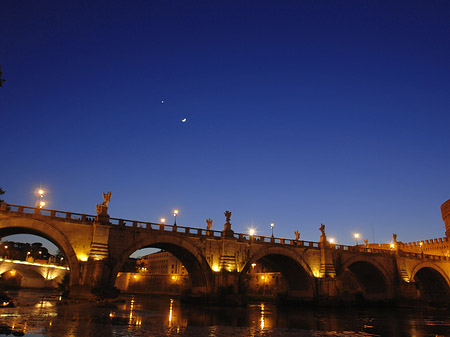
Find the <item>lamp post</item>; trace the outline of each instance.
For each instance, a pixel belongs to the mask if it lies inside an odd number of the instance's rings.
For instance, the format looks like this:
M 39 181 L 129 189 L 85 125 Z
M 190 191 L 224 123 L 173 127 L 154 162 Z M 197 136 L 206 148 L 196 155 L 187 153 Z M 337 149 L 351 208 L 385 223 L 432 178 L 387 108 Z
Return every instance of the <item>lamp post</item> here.
M 178 226 L 177 225 L 176 221 L 177 217 L 179 211 L 176 209 L 173 211 L 174 213 L 173 212 L 174 216 L 174 226 Z
M 161 218 L 160 221 L 163 225 L 164 224 L 166 220 L 165 218 Z
M 272 233 L 271 237 L 272 235 L 272 239 L 274 237 L 273 230 L 275 224 L 272 222 L 270 225 Z
M 355 233 L 354 235 L 356 243 L 356 247 L 358 244 L 359 233 Z
M 45 206 L 45 202 L 43 200 L 44 195 L 45 191 L 43 189 L 39 189 L 38 192 L 39 197 L 37 207 L 39 208 L 43 208 Z

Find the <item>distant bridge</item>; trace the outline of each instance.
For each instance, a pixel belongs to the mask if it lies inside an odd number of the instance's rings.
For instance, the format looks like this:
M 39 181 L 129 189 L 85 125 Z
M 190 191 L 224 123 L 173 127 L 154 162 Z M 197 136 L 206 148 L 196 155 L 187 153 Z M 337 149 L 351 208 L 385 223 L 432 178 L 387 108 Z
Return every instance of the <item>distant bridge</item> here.
M 56 288 L 63 279 L 64 275 L 69 271 L 68 267 L 24 261 L 7 259 L 0 258 L 0 273 L 3 279 L 19 279 L 18 285 L 25 288 Z
M 110 218 L 106 206 L 99 206 L 96 216 L 69 212 L 58 211 L 2 203 L 0 207 L 0 237 L 15 234 L 34 234 L 50 240 L 64 252 L 70 268 L 70 284 L 74 292 L 97 285 L 113 285 L 120 269 L 131 254 L 140 248 L 153 247 L 169 251 L 182 262 L 190 276 L 191 289 L 194 294 L 216 294 L 221 287 L 233 286 L 234 292 L 243 289 L 242 284 L 253 263 L 261 263 L 282 274 L 287 284 L 288 296 L 301 299 L 334 298 L 358 291 L 368 300 L 386 300 L 402 298 L 450 301 L 450 259 L 445 256 L 421 254 L 403 251 L 396 246 L 389 250 L 357 246 L 329 244 L 324 231 L 319 242 L 250 235 L 232 232 L 229 218 L 224 226 L 224 230 L 220 231 L 122 219 Z

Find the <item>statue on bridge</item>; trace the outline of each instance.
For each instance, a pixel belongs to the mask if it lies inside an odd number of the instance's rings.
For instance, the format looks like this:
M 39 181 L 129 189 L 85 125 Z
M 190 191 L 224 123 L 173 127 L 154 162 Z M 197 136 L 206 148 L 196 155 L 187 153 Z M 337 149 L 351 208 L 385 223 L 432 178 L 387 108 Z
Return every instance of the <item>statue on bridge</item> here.
M 300 237 L 300 234 L 298 230 L 297 230 L 294 232 L 295 236 L 295 241 L 299 241 Z
M 231 228 L 230 218 L 232 213 L 230 211 L 226 210 L 224 213 L 224 214 L 226 218 L 226 222 L 224 225 L 224 229 L 222 232 L 222 237 L 233 237 L 234 233 L 234 232 Z
M 325 232 L 325 225 L 323 224 L 322 223 L 319 229 L 321 232 L 320 242 L 322 243 L 326 243 L 327 241 L 326 235 Z
M 97 221 L 103 221 L 108 222 L 109 220 L 109 215 L 107 214 L 108 206 L 109 202 L 111 198 L 111 192 L 106 192 L 108 193 L 102 193 L 104 201 L 101 203 L 96 205 L 97 217 Z
M 224 214 L 226 218 L 226 222 L 229 223 L 230 223 L 231 214 L 233 214 L 229 211 L 225 211 Z
M 211 228 L 213 223 L 213 220 L 210 218 L 209 218 L 207 220 L 206 218 L 207 227 L 208 232 Z
M 111 197 L 111 192 L 106 192 L 108 193 L 102 193 L 103 198 L 104 200 L 101 204 L 101 206 L 107 207 L 110 201 Z

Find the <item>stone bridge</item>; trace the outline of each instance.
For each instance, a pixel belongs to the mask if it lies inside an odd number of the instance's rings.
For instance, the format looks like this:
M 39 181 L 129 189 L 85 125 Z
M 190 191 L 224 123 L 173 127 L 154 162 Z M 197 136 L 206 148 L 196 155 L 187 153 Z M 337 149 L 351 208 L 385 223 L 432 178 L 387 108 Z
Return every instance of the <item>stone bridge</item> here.
M 13 283 L 24 288 L 56 288 L 63 279 L 64 275 L 69 271 L 68 267 L 39 263 L 6 259 L 0 258 L 0 274 L 4 280 L 13 278 L 18 281 Z
M 244 279 L 254 263 L 263 264 L 269 270 L 281 273 L 286 281 L 288 297 L 305 300 L 341 298 L 356 291 L 367 300 L 418 299 L 437 301 L 450 301 L 450 259 L 446 256 L 404 251 L 395 245 L 389 249 L 373 248 L 369 246 L 349 246 L 333 244 L 328 242 L 323 228 L 320 242 L 316 242 L 233 233 L 228 217 L 222 231 L 113 218 L 109 217 L 106 206 L 99 205 L 96 216 L 1 203 L 0 208 L 0 237 L 16 234 L 34 234 L 45 238 L 54 243 L 65 254 L 70 270 L 70 284 L 73 294 L 81 293 L 95 286 L 113 286 L 120 268 L 131 254 L 142 248 L 152 247 L 167 250 L 179 259 L 189 273 L 192 293 L 196 295 L 214 295 L 226 286 L 237 292 L 245 292 Z

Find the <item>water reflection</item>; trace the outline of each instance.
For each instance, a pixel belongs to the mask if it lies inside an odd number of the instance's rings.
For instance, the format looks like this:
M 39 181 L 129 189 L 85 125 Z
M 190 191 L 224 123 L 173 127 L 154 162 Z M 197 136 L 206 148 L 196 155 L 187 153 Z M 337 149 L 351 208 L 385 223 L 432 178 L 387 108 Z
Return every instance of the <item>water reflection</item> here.
M 181 305 L 177 298 L 159 298 L 144 296 L 125 296 L 115 303 L 104 305 L 85 302 L 65 304 L 59 303 L 58 294 L 47 293 L 43 296 L 41 292 L 21 291 L 10 294 L 16 304 L 16 308 L 3 308 L 0 312 L 0 336 L 10 330 L 2 330 L 1 325 L 15 332 L 22 332 L 27 336 L 97 336 L 145 336 L 149 335 L 172 336 L 179 334 L 186 336 L 208 336 L 212 337 L 237 335 L 248 336 L 278 335 L 289 336 L 320 336 L 324 335 L 381 336 L 445 336 L 450 329 L 449 311 L 443 310 L 412 310 L 344 308 L 339 309 L 313 308 L 277 308 L 274 304 L 262 302 L 250 305 L 246 308 L 233 308 L 190 306 Z

